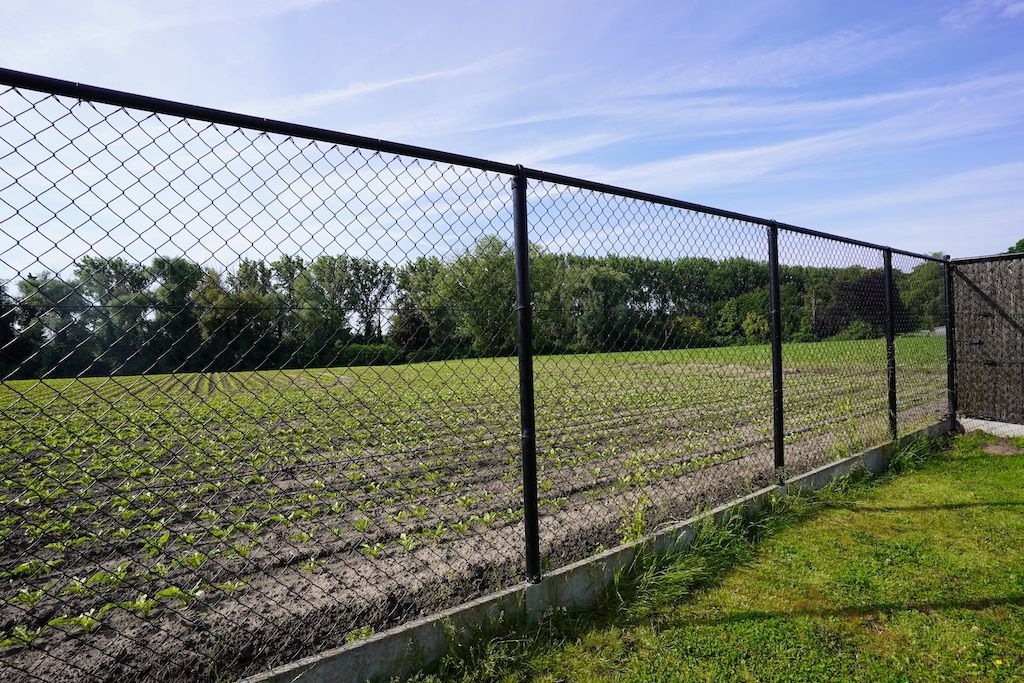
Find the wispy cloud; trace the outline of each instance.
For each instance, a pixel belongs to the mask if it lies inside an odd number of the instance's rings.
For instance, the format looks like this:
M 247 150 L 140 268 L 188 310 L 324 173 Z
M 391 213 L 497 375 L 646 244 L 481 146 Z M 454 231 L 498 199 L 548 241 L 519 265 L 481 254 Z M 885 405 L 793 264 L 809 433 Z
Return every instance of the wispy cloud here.
M 751 87 L 761 89 L 774 86 L 790 87 L 809 81 L 816 81 L 858 71 L 914 48 L 918 40 L 913 30 L 891 33 L 842 30 L 796 42 L 765 46 L 762 41 L 755 42 L 737 54 L 661 70 L 637 83 L 634 94 L 641 95 L 690 92 L 717 89 Z
M 507 63 L 518 54 L 519 50 L 510 50 L 454 68 L 436 70 L 384 80 L 356 82 L 341 88 L 335 88 L 286 96 L 269 100 L 250 102 L 242 105 L 240 109 L 256 111 L 269 116 L 282 117 L 295 117 L 306 116 L 321 109 L 355 97 L 364 96 L 402 87 L 442 80 L 448 80 L 487 72 Z
M 1024 161 L 993 165 L 945 175 L 923 182 L 911 183 L 889 190 L 804 204 L 793 210 L 793 217 L 798 218 L 844 215 L 852 216 L 896 208 L 935 205 L 939 203 L 946 207 L 952 202 L 960 202 L 965 199 L 974 202 L 986 199 L 1020 194 L 1020 190 L 1024 185 Z
M 970 0 L 946 12 L 941 21 L 944 25 L 961 30 L 971 28 L 983 22 L 995 19 L 1012 19 L 1024 16 L 1024 1 L 1018 0 Z
M 181 0 L 171 3 L 153 3 L 146 0 L 85 0 L 74 4 L 51 0 L 41 0 L 5 9 L 7 23 L 17 27 L 25 39 L 5 44 L 6 58 L 16 63 L 48 63 L 55 60 L 72 59 L 82 51 L 108 50 L 128 44 L 139 37 L 204 25 L 265 19 L 300 10 L 309 10 L 334 0 L 224 0 L 220 2 L 201 0 Z
M 797 137 L 782 142 L 741 147 L 694 154 L 685 154 L 661 160 L 611 168 L 588 164 L 565 170 L 581 175 L 598 176 L 607 182 L 639 186 L 657 191 L 692 195 L 696 190 L 770 180 L 775 176 L 791 177 L 794 171 L 809 173 L 813 165 L 831 163 L 849 156 L 879 151 L 890 152 L 937 141 L 963 138 L 983 132 L 1020 123 L 1024 116 L 1024 109 L 1020 105 L 1021 92 L 1020 88 L 997 93 L 981 99 L 953 98 L 946 102 L 886 117 L 870 123 L 840 128 L 826 133 Z

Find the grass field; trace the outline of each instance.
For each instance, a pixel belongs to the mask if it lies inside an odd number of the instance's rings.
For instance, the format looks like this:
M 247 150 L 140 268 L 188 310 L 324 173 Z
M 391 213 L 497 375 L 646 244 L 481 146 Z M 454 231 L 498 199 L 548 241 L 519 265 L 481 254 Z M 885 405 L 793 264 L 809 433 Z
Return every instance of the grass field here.
M 0 649 L 6 673 L 61 680 L 68 673 L 105 680 L 227 678 L 306 654 L 516 581 L 523 571 L 517 361 L 500 358 L 370 367 L 9 382 L 0 387 L 0 572 L 3 576 Z M 543 357 L 535 359 L 542 550 L 548 568 L 572 561 L 765 483 L 772 476 L 770 352 L 765 346 Z M 887 438 L 884 344 L 872 340 L 788 345 L 784 349 L 787 469 L 798 472 Z M 899 412 L 902 432 L 937 421 L 945 411 L 945 339 L 907 336 L 897 340 Z
M 1024 679 L 1024 533 L 1024 438 L 1008 443 L 977 433 L 957 438 L 951 450 L 922 461 L 903 458 L 901 476 L 884 475 L 870 483 L 852 482 L 804 497 L 786 499 L 752 519 L 704 529 L 691 551 L 649 565 L 622 581 L 618 592 L 588 614 L 562 615 L 512 637 L 492 641 L 444 662 L 438 672 L 419 680 L 538 681 L 1011 681 Z

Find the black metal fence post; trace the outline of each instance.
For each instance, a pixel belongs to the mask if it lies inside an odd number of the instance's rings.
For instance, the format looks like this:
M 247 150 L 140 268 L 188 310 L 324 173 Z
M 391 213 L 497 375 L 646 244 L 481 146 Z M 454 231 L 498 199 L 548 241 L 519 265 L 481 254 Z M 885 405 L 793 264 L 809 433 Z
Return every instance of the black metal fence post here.
M 896 373 L 895 340 L 895 296 L 892 263 L 892 250 L 887 247 L 884 251 L 884 281 L 885 315 L 886 369 L 888 388 L 889 431 L 891 439 L 895 440 L 898 435 L 897 412 Z
M 523 484 L 526 580 L 532 584 L 541 581 L 539 542 L 539 523 L 533 362 L 532 299 L 529 265 L 527 190 L 528 180 L 521 165 L 513 179 L 514 240 L 520 406 L 522 470 Z
M 946 341 L 947 363 L 947 394 L 949 418 L 955 420 L 958 408 L 956 384 L 956 352 L 955 335 L 956 331 L 955 318 L 954 287 L 953 279 L 954 271 L 954 266 L 951 262 L 948 254 L 944 260 L 944 274 L 946 314 Z
M 769 248 L 770 310 L 770 326 L 772 363 L 773 433 L 774 466 L 778 472 L 785 466 L 784 441 L 783 374 L 782 353 L 781 304 L 779 267 L 778 225 L 773 221 L 768 228 Z

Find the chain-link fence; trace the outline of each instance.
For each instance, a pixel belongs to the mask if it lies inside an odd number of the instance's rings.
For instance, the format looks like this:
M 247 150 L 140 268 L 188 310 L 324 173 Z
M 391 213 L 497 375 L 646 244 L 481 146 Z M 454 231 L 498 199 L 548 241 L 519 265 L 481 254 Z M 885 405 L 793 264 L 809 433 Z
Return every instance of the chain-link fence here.
M 782 231 L 779 236 L 783 340 L 790 342 L 783 349 L 783 382 L 785 389 L 786 468 L 791 475 L 804 472 L 888 439 L 885 328 L 884 253 L 880 250 L 821 237 Z
M 547 565 L 557 566 L 654 531 L 663 524 L 687 518 L 700 507 L 730 499 L 764 486 L 772 477 L 771 376 L 768 337 L 768 246 L 765 229 L 750 223 L 555 182 L 531 183 L 529 217 L 536 350 L 544 355 L 536 359 L 539 473 L 542 555 Z
M 901 431 L 915 430 L 933 424 L 949 413 L 947 349 L 947 325 L 948 319 L 945 290 L 946 267 L 944 263 L 903 254 L 894 254 L 892 258 L 895 295 L 895 307 L 894 314 L 897 415 Z
M 750 217 L 512 166 L 5 72 L 0 75 L 0 363 L 0 573 L 0 678 L 15 680 L 229 680 L 399 624 L 642 536 L 704 508 L 938 420 L 945 414 L 945 292 L 947 268 L 942 262 Z

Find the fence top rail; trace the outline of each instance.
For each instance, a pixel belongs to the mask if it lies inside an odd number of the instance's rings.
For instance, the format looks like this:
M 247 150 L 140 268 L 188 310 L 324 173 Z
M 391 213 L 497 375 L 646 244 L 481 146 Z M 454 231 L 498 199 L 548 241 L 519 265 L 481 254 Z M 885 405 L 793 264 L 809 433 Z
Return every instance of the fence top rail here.
M 439 163 L 458 165 L 501 174 L 514 175 L 522 174 L 533 180 L 555 183 L 721 217 L 764 226 L 775 226 L 780 229 L 857 246 L 882 250 L 930 261 L 943 261 L 935 256 L 913 252 L 750 215 L 626 188 L 491 160 L 375 138 L 184 103 L 33 74 L 0 67 L 0 85 L 30 90 L 115 106 L 248 129 L 418 158 Z M 969 260 L 985 260 L 989 256 Z M 956 259 L 961 263 L 969 259 Z
M 0 68 L 0 84 L 93 102 L 214 123 L 295 137 L 401 155 L 418 157 L 435 162 L 455 164 L 494 172 L 510 174 L 516 172 L 516 166 L 464 155 L 334 131 L 322 128 L 286 122 L 152 97 Z
M 1001 254 L 975 256 L 950 259 L 956 264 L 965 264 L 995 261 L 1020 259 L 1024 259 L 1024 253 L 1003 253 Z

